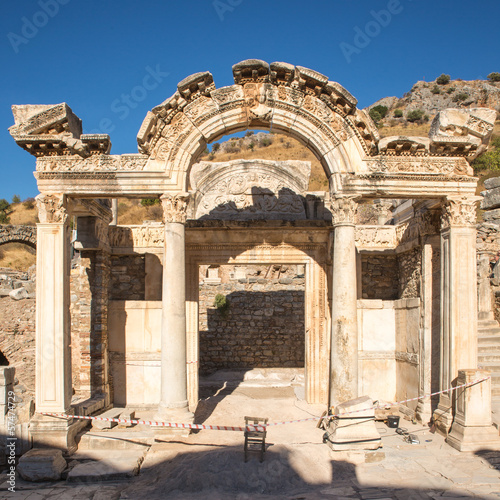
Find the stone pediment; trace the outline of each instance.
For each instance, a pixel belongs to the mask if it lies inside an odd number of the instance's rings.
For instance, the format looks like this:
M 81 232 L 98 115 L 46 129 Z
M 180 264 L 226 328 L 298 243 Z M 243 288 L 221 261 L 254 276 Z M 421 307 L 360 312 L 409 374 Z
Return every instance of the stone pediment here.
M 307 219 L 304 202 L 310 174 L 310 163 L 301 161 L 235 160 L 228 162 L 201 162 L 194 165 L 191 172 L 191 186 L 195 193 L 195 219 L 253 220 L 264 219 L 299 220 Z

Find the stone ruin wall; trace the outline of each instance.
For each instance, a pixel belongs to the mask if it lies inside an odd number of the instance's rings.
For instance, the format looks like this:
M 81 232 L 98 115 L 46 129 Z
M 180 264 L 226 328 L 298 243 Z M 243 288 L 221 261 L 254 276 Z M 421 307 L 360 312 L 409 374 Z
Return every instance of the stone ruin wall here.
M 418 248 L 397 255 L 367 254 L 363 254 L 361 258 L 362 272 L 362 299 L 395 300 L 402 298 L 416 298 L 420 296 L 421 262 L 421 250 Z
M 305 343 L 305 282 L 303 266 L 292 265 L 288 266 L 266 266 L 223 266 L 219 268 L 220 283 L 205 281 L 206 270 L 207 266 L 200 266 L 199 316 L 200 342 L 200 374 L 208 374 L 221 369 L 242 369 L 260 367 L 304 367 Z M 230 303 L 226 312 L 221 312 L 214 305 L 216 294 L 223 294 Z

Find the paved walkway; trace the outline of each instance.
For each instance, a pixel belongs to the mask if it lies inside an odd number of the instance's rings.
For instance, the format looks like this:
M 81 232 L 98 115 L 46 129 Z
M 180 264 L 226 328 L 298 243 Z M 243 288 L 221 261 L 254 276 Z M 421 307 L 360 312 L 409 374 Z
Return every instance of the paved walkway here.
M 404 499 L 469 498 L 500 499 L 500 452 L 460 453 L 448 446 L 441 436 L 431 433 L 427 428 L 402 420 L 400 424 L 419 437 L 420 444 L 410 444 L 383 423 L 376 424 L 382 436 L 383 449 L 369 452 L 333 452 L 321 442 L 323 432 L 312 422 L 270 427 L 268 433 L 268 447 L 264 462 L 260 463 L 257 456 L 252 456 L 246 464 L 243 460 L 243 436 L 240 432 L 202 431 L 186 437 L 156 443 L 147 451 L 138 476 L 113 482 L 100 480 L 98 474 L 94 475 L 93 483 L 63 481 L 41 484 L 28 483 L 17 478 L 16 493 L 6 491 L 7 483 L 0 484 L 0 499 L 58 500 L 173 499 L 213 500 L 306 499 Z M 243 415 L 270 417 L 271 422 L 321 414 L 322 408 L 309 405 L 295 398 L 291 389 L 230 388 L 209 396 L 200 402 L 196 417 L 198 423 L 229 425 L 241 425 Z

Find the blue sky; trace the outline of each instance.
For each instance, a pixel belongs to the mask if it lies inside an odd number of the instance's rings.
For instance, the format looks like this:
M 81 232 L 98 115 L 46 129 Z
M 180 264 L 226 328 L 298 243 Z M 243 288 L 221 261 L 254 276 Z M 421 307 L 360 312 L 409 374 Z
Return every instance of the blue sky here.
M 113 144 L 112 154 L 137 153 L 136 136 L 146 112 L 174 93 L 178 82 L 192 73 L 208 70 L 212 73 L 217 87 L 233 84 L 231 66 L 244 59 L 257 58 L 268 62 L 283 61 L 317 70 L 347 88 L 359 101 L 359 107 L 364 107 L 385 96 L 402 96 L 418 79 L 433 80 L 443 72 L 464 80 L 483 79 L 491 72 L 500 70 L 500 38 L 498 32 L 500 2 L 493 0 L 477 2 L 450 0 L 312 0 L 308 2 L 292 0 L 194 0 L 189 1 L 24 0 L 16 2 L 4 2 L 0 19 L 0 59 L 3 76 L 0 82 L 0 144 L 2 155 L 0 162 L 0 197 L 10 200 L 15 193 L 23 199 L 38 193 L 34 177 L 35 159 L 16 145 L 6 129 L 14 123 L 10 107 L 14 104 L 52 104 L 66 102 L 83 121 L 84 131 L 109 133 Z

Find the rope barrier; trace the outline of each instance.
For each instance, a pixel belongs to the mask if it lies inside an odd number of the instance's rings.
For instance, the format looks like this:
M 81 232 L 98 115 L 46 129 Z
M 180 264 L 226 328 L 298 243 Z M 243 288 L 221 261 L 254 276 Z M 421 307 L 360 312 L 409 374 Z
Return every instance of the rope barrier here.
M 371 407 L 347 412 L 336 415 L 329 415 L 322 417 L 312 417 L 301 419 L 268 423 L 264 425 L 232 426 L 173 423 L 169 422 L 128 419 L 112 418 L 93 416 L 80 416 L 61 413 L 39 412 L 39 414 L 53 417 L 70 418 L 101 421 L 130 424 L 148 425 L 152 427 L 162 427 L 186 429 L 212 430 L 235 431 L 241 432 L 248 431 L 255 431 L 264 432 L 266 427 L 313 421 L 318 421 L 318 419 L 328 420 L 338 418 L 343 418 L 347 415 L 351 415 L 361 412 L 392 407 L 412 401 L 423 399 L 447 392 L 451 392 L 463 388 L 469 387 L 485 381 L 492 377 L 488 376 L 469 383 L 414 398 L 411 398 L 397 402 L 388 403 L 381 405 L 375 405 Z

